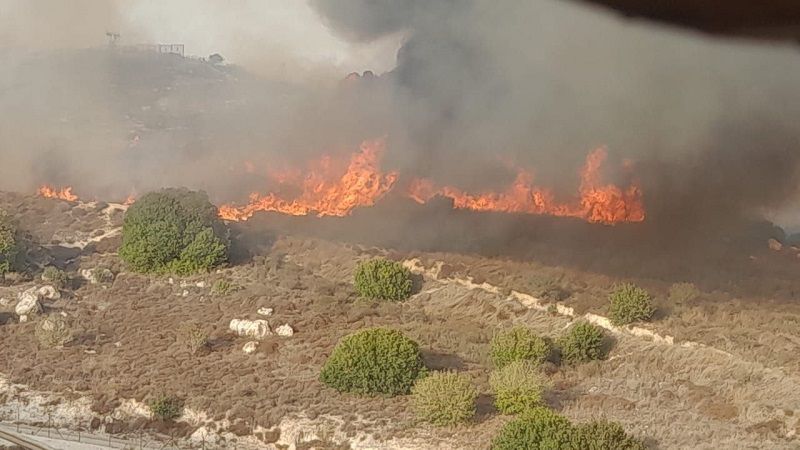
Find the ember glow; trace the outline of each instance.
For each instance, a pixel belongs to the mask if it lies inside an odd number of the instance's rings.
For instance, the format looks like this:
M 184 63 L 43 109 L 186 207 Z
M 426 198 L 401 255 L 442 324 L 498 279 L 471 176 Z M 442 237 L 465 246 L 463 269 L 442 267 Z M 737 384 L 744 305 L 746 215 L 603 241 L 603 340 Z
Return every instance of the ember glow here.
M 612 224 L 622 222 L 639 222 L 644 220 L 645 213 L 642 201 L 642 190 L 635 180 L 624 189 L 612 184 L 602 184 L 600 177 L 600 170 L 607 156 L 606 148 L 598 148 L 589 154 L 580 172 L 579 196 L 572 202 L 558 202 L 550 190 L 533 185 L 533 176 L 529 171 L 519 170 L 516 178 L 509 188 L 502 192 L 486 192 L 472 195 L 454 187 L 437 187 L 430 180 L 422 179 L 415 180 L 410 184 L 408 193 L 411 198 L 420 203 L 425 203 L 434 197 L 440 196 L 452 199 L 455 208 L 482 211 L 536 214 L 575 217 L 594 223 Z
M 274 211 L 291 215 L 346 216 L 356 207 L 372 205 L 386 194 L 394 185 L 399 175 L 395 172 L 383 173 L 380 169 L 380 158 L 385 148 L 385 142 L 380 140 L 362 142 L 359 152 L 353 154 L 344 171 L 338 170 L 334 161 L 329 157 L 324 157 L 311 166 L 305 176 L 300 176 L 297 171 L 276 172 L 272 173 L 272 178 L 282 185 L 299 189 L 300 193 L 294 198 L 288 199 L 273 193 L 263 194 L 251 193 L 249 203 L 243 206 L 223 205 L 219 208 L 220 217 L 226 220 L 235 221 L 246 220 L 259 211 Z
M 78 201 L 78 196 L 72 193 L 72 187 L 64 187 L 59 189 L 49 185 L 43 185 L 37 190 L 37 194 L 43 197 L 57 199 L 74 202 Z

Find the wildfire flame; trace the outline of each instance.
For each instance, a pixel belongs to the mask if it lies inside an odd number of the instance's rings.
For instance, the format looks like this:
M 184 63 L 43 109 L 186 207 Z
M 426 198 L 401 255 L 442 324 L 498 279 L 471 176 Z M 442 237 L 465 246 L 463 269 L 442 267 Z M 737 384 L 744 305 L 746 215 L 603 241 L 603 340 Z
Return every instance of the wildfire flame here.
M 606 148 L 598 148 L 589 154 L 580 172 L 579 199 L 571 203 L 563 203 L 556 201 L 551 191 L 534 185 L 532 173 L 523 170 L 519 171 L 513 184 L 506 190 L 500 193 L 490 192 L 475 195 L 467 193 L 457 188 L 448 186 L 437 188 L 430 180 L 422 179 L 415 180 L 410 184 L 408 193 L 411 198 L 420 203 L 425 203 L 435 196 L 440 196 L 452 199 L 455 208 L 472 210 L 521 213 L 576 217 L 595 223 L 613 224 L 620 222 L 639 222 L 644 220 L 645 213 L 642 201 L 642 191 L 635 179 L 628 187 L 623 189 L 611 184 L 602 185 L 599 172 L 607 156 Z M 631 163 L 626 163 L 625 167 L 629 168 Z
M 273 211 L 293 215 L 307 215 L 313 213 L 319 216 L 346 216 L 356 207 L 372 205 L 394 186 L 398 176 L 397 172 L 382 173 L 379 164 L 380 158 L 385 148 L 385 142 L 380 140 L 362 142 L 360 151 L 352 155 L 349 164 L 343 174 L 337 172 L 330 157 L 324 157 L 318 161 L 304 177 L 298 177 L 296 171 L 275 172 L 272 177 L 284 184 L 290 184 L 300 189 L 301 193 L 295 198 L 290 200 L 282 198 L 273 192 L 265 195 L 257 193 L 250 194 L 249 202 L 246 206 L 222 205 L 219 209 L 219 216 L 225 220 L 236 221 L 246 220 L 259 211 Z
M 60 189 L 55 188 L 49 185 L 42 185 L 37 191 L 38 195 L 46 198 L 50 198 L 63 200 L 67 201 L 74 202 L 78 201 L 78 196 L 72 193 L 72 187 L 64 187 Z

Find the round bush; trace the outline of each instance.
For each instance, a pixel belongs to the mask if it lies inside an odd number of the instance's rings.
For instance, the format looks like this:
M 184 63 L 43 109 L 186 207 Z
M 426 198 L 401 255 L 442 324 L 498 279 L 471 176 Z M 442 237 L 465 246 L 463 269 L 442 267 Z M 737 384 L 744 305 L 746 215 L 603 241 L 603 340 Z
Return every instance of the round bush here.
M 627 434 L 624 429 L 619 423 L 600 420 L 577 426 L 575 432 L 575 443 L 574 448 L 578 449 L 595 450 L 645 450 L 646 447 L 643 442 Z
M 0 277 L 13 268 L 17 253 L 17 241 L 16 236 L 17 232 L 16 227 L 10 215 L 5 211 L 0 208 Z
M 125 216 L 123 226 L 123 241 L 119 253 L 132 270 L 145 273 L 176 273 L 180 275 L 187 275 L 207 271 L 227 261 L 229 243 L 228 232 L 217 216 L 217 208 L 210 203 L 206 194 L 182 189 L 168 189 L 147 194 L 130 206 Z
M 435 372 L 417 381 L 412 390 L 414 408 L 419 418 L 435 425 L 443 426 L 466 422 L 474 417 L 476 410 L 477 391 L 465 375 L 452 372 Z
M 405 336 L 400 331 L 384 328 L 369 328 L 344 337 L 337 345 L 323 367 L 319 379 L 327 385 L 341 392 L 372 395 L 383 394 L 391 396 L 408 393 L 415 382 L 425 371 L 418 344 Z
M 513 450 L 528 449 L 532 450 L 543 449 L 579 449 L 573 446 L 574 436 L 574 430 L 569 420 L 544 407 L 540 407 L 526 412 L 516 419 L 507 423 L 493 440 L 491 450 Z
M 578 363 L 601 359 L 604 357 L 603 350 L 603 346 L 604 334 L 601 328 L 587 322 L 582 321 L 574 325 L 559 341 L 559 345 L 561 353 L 561 359 L 569 363 Z
M 372 259 L 358 264 L 355 273 L 355 289 L 360 295 L 374 299 L 396 301 L 406 300 L 411 295 L 413 284 L 411 277 L 411 272 L 400 263 L 383 259 Z
M 626 283 L 616 287 L 609 297 L 610 303 L 609 317 L 612 323 L 617 326 L 629 324 L 638 321 L 643 321 L 650 320 L 654 312 L 651 296 L 647 291 L 633 284 Z
M 514 361 L 527 360 L 539 365 L 548 358 L 551 350 L 549 342 L 535 334 L 535 332 L 529 328 L 520 326 L 516 326 L 495 335 L 491 342 L 491 355 L 493 362 L 496 367 L 501 368 Z
M 701 296 L 701 292 L 693 283 L 685 282 L 671 284 L 668 295 L 669 302 L 673 304 L 678 303 L 678 304 L 691 302 Z
M 518 414 L 533 409 L 542 405 L 542 396 L 549 383 L 536 365 L 530 361 L 515 361 L 502 368 L 492 372 L 489 379 L 489 383 L 495 397 L 495 405 L 500 412 L 507 414 Z

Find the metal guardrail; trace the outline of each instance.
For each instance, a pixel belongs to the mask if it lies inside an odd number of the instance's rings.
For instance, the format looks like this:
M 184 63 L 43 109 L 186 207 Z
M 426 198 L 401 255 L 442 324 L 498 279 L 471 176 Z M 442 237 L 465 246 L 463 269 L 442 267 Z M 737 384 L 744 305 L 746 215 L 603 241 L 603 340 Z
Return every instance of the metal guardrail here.
M 20 435 L 4 430 L 0 427 L 0 441 L 6 441 L 10 443 L 24 448 L 28 450 L 55 450 L 51 447 L 43 444 L 26 438 Z

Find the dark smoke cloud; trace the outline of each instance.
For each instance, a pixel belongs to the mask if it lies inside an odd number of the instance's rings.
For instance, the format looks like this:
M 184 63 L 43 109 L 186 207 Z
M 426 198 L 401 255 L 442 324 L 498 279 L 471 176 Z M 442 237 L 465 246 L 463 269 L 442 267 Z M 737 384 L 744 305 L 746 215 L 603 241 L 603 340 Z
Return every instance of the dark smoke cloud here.
M 565 192 L 578 186 L 574 173 L 587 151 L 600 144 L 608 145 L 613 155 L 637 159 L 650 210 L 657 216 L 691 220 L 699 215 L 728 216 L 782 204 L 796 193 L 800 126 L 794 119 L 800 111 L 800 61 L 795 48 L 731 41 L 715 41 L 699 35 L 660 29 L 652 24 L 625 23 L 608 14 L 566 2 L 541 0 L 496 2 L 485 0 L 452 2 L 339 0 L 311 0 L 337 32 L 356 39 L 368 39 L 400 31 L 407 32 L 407 41 L 398 53 L 397 67 L 389 75 L 400 132 L 393 137 L 404 148 L 397 163 L 417 172 L 460 185 L 496 183 L 490 168 L 507 159 L 535 166 L 537 179 L 544 185 L 561 186 Z

